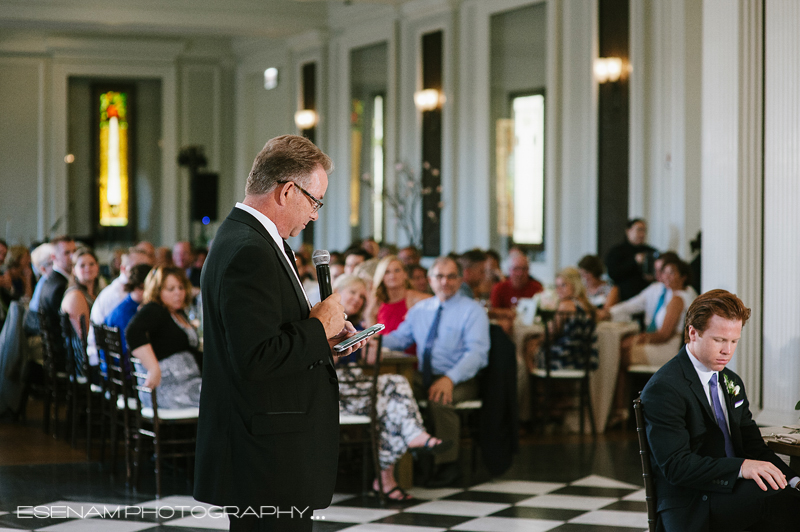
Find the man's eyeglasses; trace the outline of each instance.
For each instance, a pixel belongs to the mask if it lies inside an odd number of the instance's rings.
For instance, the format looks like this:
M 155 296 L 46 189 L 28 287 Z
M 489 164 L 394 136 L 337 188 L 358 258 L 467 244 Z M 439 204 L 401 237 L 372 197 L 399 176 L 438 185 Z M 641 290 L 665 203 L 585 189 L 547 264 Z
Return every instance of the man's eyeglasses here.
M 456 274 L 452 274 L 446 275 L 441 274 L 437 274 L 431 277 L 435 280 L 440 282 L 446 279 L 451 281 L 455 281 L 460 277 Z
M 290 182 L 304 194 L 312 201 L 313 208 L 312 212 L 316 213 L 323 207 L 324 203 L 311 194 L 297 183 L 292 181 L 279 181 L 279 184 L 284 184 Z

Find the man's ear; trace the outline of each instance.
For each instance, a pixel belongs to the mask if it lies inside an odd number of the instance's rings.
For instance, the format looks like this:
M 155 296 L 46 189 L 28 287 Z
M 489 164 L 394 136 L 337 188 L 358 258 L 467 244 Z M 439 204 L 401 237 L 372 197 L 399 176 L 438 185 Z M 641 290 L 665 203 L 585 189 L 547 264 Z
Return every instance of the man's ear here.
M 291 182 L 281 184 L 276 188 L 274 192 L 276 195 L 276 202 L 281 206 L 286 206 L 288 203 L 288 197 L 291 187 Z
M 700 335 L 698 331 L 691 325 L 689 325 L 688 328 L 689 337 L 689 341 L 692 342 L 696 341 L 697 339 Z

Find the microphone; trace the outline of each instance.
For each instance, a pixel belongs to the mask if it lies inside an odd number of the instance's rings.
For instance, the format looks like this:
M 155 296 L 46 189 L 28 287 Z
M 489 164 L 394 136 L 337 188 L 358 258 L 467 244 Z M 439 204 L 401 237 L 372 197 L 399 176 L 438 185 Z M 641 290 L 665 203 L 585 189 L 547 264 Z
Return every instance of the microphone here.
M 312 260 L 316 268 L 318 284 L 319 284 L 320 300 L 323 301 L 332 294 L 332 289 L 330 271 L 330 253 L 326 250 L 315 250 L 312 256 Z

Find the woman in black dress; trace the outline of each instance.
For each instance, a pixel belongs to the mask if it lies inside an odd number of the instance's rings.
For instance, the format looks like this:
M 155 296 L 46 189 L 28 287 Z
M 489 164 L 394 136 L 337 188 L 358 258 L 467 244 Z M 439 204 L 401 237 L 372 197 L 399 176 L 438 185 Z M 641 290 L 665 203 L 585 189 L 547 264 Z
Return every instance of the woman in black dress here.
M 198 337 L 185 312 L 191 303 L 191 286 L 183 270 L 178 267 L 162 267 L 152 269 L 145 280 L 143 305 L 131 320 L 125 332 L 131 355 L 139 360 L 148 374 L 143 386 L 158 388 L 159 408 L 190 408 L 199 406 L 201 376 L 196 357 L 198 353 Z M 142 394 L 143 403 L 150 403 L 150 394 Z

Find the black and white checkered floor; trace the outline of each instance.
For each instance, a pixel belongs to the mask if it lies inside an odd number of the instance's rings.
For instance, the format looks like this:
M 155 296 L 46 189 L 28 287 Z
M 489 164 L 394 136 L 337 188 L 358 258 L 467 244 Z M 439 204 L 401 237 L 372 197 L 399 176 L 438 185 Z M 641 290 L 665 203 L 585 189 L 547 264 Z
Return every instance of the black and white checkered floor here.
M 435 532 L 449 530 L 484 532 L 576 532 L 645 531 L 647 527 L 644 491 L 638 486 L 595 474 L 563 483 L 516 480 L 500 480 L 476 485 L 468 489 L 409 490 L 417 499 L 406 503 L 393 503 L 387 508 L 376 508 L 375 499 L 337 493 L 329 508 L 315 512 L 314 532 L 345 530 L 355 532 Z M 170 496 L 157 501 L 146 501 L 127 506 L 89 501 L 53 501 L 0 513 L 0 532 L 27 530 L 62 532 L 185 532 L 195 530 L 228 530 L 227 518 L 186 496 Z

